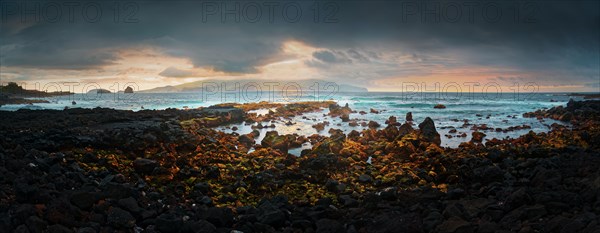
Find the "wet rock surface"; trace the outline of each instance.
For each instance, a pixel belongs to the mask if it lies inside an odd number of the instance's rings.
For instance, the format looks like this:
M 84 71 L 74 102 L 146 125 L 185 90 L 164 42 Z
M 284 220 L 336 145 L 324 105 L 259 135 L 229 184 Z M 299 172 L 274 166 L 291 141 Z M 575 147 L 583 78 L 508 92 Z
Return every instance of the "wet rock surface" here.
M 565 107 L 536 112 L 527 115 L 570 120 L 574 127 L 555 126 L 549 133 L 529 133 L 514 139 L 489 139 L 463 143 L 459 148 L 441 148 L 433 120 L 427 118 L 416 128 L 390 117 L 386 127 L 370 128 L 345 135 L 341 130 L 329 129 L 329 137 L 317 135 L 304 139 L 290 135 L 271 134 L 251 153 L 240 153 L 238 149 L 255 143 L 255 132 L 246 135 L 226 134 L 209 127 L 260 116 L 245 114 L 250 105 L 240 107 L 224 105 L 207 110 L 121 111 L 105 109 L 83 109 L 1 112 L 0 133 L 0 231 L 13 232 L 597 232 L 600 227 L 600 157 L 598 101 L 571 102 Z M 314 109 L 309 103 L 287 107 L 273 106 L 282 110 L 270 115 L 293 114 Z M 284 151 L 305 141 L 314 141 L 312 148 L 304 150 L 299 158 Z M 344 107 L 332 107 L 344 115 Z

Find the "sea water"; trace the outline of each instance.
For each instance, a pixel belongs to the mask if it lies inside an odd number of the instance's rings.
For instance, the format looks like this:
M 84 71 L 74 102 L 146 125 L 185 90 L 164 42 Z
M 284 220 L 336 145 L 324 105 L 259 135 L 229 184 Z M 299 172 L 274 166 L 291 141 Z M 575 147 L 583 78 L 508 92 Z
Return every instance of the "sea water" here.
M 339 93 L 325 97 L 335 101 L 342 106 L 346 104 L 357 112 L 350 115 L 351 119 L 361 122 L 375 121 L 385 127 L 384 122 L 391 116 L 397 116 L 398 122 L 403 123 L 408 112 L 412 112 L 415 127 L 427 117 L 432 118 L 442 139 L 442 146 L 455 147 L 462 142 L 471 140 L 471 126 L 463 126 L 465 120 L 474 125 L 487 124 L 488 127 L 505 129 L 512 126 L 529 125 L 530 129 L 517 130 L 509 132 L 483 131 L 487 134 L 486 139 L 497 138 L 517 137 L 530 131 L 545 132 L 549 130 L 552 123 L 562 123 L 549 119 L 541 120 L 521 117 L 524 113 L 566 104 L 570 98 L 581 101 L 582 97 L 572 97 L 558 93 L 540 93 L 525 95 L 517 95 L 513 93 L 494 94 L 476 93 L 453 93 L 441 95 L 437 93 L 426 93 L 406 95 L 406 93 L 382 92 L 369 92 L 365 93 Z M 1 105 L 0 110 L 11 111 L 22 109 L 39 109 L 92 108 L 98 107 L 137 111 L 144 109 L 157 109 L 177 108 L 179 109 L 205 107 L 224 102 L 250 102 L 240 98 L 235 101 L 218 98 L 206 99 L 198 93 L 138 93 L 132 94 L 115 93 L 98 95 L 82 94 L 45 98 L 50 103 L 44 103 L 29 105 Z M 323 109 L 318 112 L 306 113 L 288 120 L 284 119 L 273 122 L 262 122 L 263 126 L 273 124 L 277 127 L 260 129 L 261 133 L 258 143 L 267 131 L 275 130 L 282 134 L 297 134 L 307 136 L 317 133 L 327 135 L 330 128 L 342 129 L 346 134 L 353 130 L 359 131 L 366 128 L 360 126 L 352 127 L 338 117 L 333 118 L 327 115 L 329 109 Z M 284 98 L 261 99 L 274 102 L 289 102 L 327 100 L 322 97 L 298 94 L 292 97 Z M 217 129 L 229 133 L 234 133 L 231 129 L 235 125 L 238 129 L 235 133 L 244 134 L 252 131 L 251 125 L 243 123 L 217 127 Z M 322 121 L 328 121 L 329 125 L 319 132 L 311 126 Z M 435 104 L 444 104 L 446 109 L 434 109 Z M 257 110 L 257 114 L 267 114 L 268 109 Z M 455 137 L 465 132 L 468 137 Z M 370 109 L 378 110 L 378 114 L 370 113 Z M 453 127 L 458 133 L 448 133 Z M 358 113 L 360 110 L 368 113 L 363 115 Z M 452 138 L 445 138 L 445 134 L 452 135 Z M 285 125 L 290 120 L 294 125 Z M 303 147 L 309 148 L 310 144 Z

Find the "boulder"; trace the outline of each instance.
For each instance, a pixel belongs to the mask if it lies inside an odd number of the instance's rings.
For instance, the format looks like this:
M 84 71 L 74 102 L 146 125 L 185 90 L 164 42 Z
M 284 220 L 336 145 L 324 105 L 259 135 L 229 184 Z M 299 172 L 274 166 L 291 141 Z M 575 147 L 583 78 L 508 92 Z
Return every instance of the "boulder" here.
M 562 114 L 559 118 L 558 120 L 563 121 L 571 121 L 572 117 L 573 119 L 573 114 L 571 112 L 567 112 L 563 114 Z
M 350 119 L 348 114 L 342 114 L 340 117 L 340 118 L 342 121 L 343 122 L 348 122 Z
M 397 123 L 397 118 L 395 116 L 391 116 L 388 118 L 389 119 L 385 121 L 385 124 L 396 125 Z
M 440 213 L 436 211 L 431 211 L 423 220 L 423 227 L 428 231 L 433 231 L 437 225 L 438 226 L 443 221 L 443 217 Z
M 359 203 L 356 199 L 353 198 L 349 195 L 340 195 L 338 199 L 338 201 L 346 207 L 356 207 L 360 204 Z
M 435 125 L 432 119 L 428 117 L 422 122 L 418 126 L 420 130 L 420 138 L 425 141 L 433 143 L 439 146 L 441 142 L 440 136 L 435 127 Z
M 27 219 L 26 224 L 28 226 L 29 232 L 35 233 L 40 232 L 44 232 L 48 225 L 47 222 L 36 216 L 31 216 Z
M 64 226 L 59 224 L 54 224 L 56 225 L 49 226 L 47 230 L 47 232 L 52 233 L 70 233 L 74 232 L 70 229 Z M 25 227 L 24 229 L 26 230 L 23 232 L 28 232 Z M 16 232 L 18 232 L 19 228 L 18 227 Z M 20 225 L 24 227 L 26 226 L 22 225 Z
M 118 202 L 119 205 L 123 208 L 131 212 L 137 213 L 141 211 L 142 210 L 139 206 L 136 199 L 132 197 L 127 197 L 129 198 L 120 199 Z
M 161 232 L 168 233 L 174 233 L 179 232 L 182 226 L 183 222 L 183 218 L 180 216 L 174 213 L 164 213 L 157 217 L 155 222 L 157 230 Z
M 472 133 L 472 137 L 471 141 L 473 142 L 480 143 L 484 140 L 483 139 L 486 135 L 485 133 L 479 132 L 477 131 Z
M 130 229 L 134 227 L 136 222 L 136 219 L 128 212 L 120 208 L 116 207 L 111 207 L 108 212 L 107 219 L 107 223 L 116 228 Z
M 277 149 L 285 153 L 287 153 L 287 152 L 290 147 L 290 142 L 294 141 L 294 136 L 290 135 L 279 135 L 277 131 L 269 131 L 268 133 L 267 131 L 265 138 L 261 141 L 261 145 L 265 147 L 271 147 L 269 148 Z
M 398 133 L 398 137 L 402 138 L 401 137 L 403 136 L 411 133 L 415 131 L 414 130 L 411 125 L 412 124 L 407 123 L 403 123 L 399 128 Z
M 317 229 L 316 232 L 319 233 L 342 233 L 347 231 L 343 228 L 343 224 L 338 221 L 330 219 L 320 219 L 316 224 Z
M 327 123 L 323 122 L 321 123 L 318 123 L 312 126 L 313 129 L 314 127 L 317 131 L 321 131 L 324 130 L 326 124 L 327 126 Z
M 460 218 L 452 216 L 437 227 L 437 231 L 443 233 L 465 232 L 474 232 L 473 226 L 468 222 Z
M 392 141 L 398 136 L 399 132 L 398 128 L 395 126 L 390 124 L 383 130 L 382 131 L 387 139 L 390 141 Z
M 243 134 L 238 137 L 238 142 L 239 142 L 245 145 L 253 145 L 255 142 L 254 138 L 252 134 Z
M 159 165 L 157 161 L 143 158 L 137 158 L 137 159 L 133 161 L 133 166 L 136 171 L 137 172 L 143 174 L 151 174 L 154 170 Z
M 77 191 L 71 195 L 71 199 L 70 200 L 72 204 L 78 207 L 83 210 L 87 210 L 90 209 L 100 198 L 98 197 L 100 196 L 95 193 L 84 191 Z
M 337 104 L 330 104 L 329 107 L 329 115 L 334 116 L 338 116 L 342 117 L 343 116 L 347 116 L 351 113 L 353 112 L 351 108 L 350 109 L 347 103 L 344 107 L 342 107 Z
M 372 182 L 372 177 L 366 174 L 363 174 L 358 177 L 358 181 L 362 183 L 368 183 Z
M 369 121 L 368 126 L 370 128 L 376 128 L 380 127 L 380 124 L 374 121 Z
M 207 209 L 205 213 L 206 217 L 205 219 L 209 222 L 213 224 L 217 227 L 224 227 L 229 226 L 233 223 L 234 219 L 234 215 L 231 209 L 227 208 L 224 208 L 212 207 Z
M 199 221 L 186 222 L 182 227 L 180 232 L 185 232 L 204 233 L 216 233 L 217 229 L 214 225 L 207 221 L 203 220 L 199 220 Z

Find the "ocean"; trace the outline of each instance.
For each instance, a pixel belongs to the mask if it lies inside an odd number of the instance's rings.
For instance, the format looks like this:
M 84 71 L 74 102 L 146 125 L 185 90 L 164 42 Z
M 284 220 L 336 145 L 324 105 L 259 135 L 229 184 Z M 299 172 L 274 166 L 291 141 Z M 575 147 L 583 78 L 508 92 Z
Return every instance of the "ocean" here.
M 125 94 L 121 93 L 105 94 L 77 94 L 66 96 L 43 98 L 51 103 L 27 105 L 8 105 L 0 106 L 0 110 L 13 111 L 20 109 L 55 109 L 60 110 L 66 107 L 94 108 L 98 107 L 137 111 L 144 109 L 189 108 L 204 107 L 225 102 L 255 102 L 263 100 L 277 102 L 288 102 L 326 100 L 332 99 L 342 106 L 346 104 L 358 113 L 351 114 L 350 118 L 362 122 L 375 121 L 385 127 L 384 122 L 391 116 L 396 116 L 399 122 L 404 122 L 407 112 L 412 112 L 415 126 L 427 117 L 432 118 L 442 139 L 442 146 L 455 147 L 471 138 L 472 126 L 484 124 L 492 128 L 506 128 L 526 125 L 530 128 L 504 132 L 493 130 L 483 131 L 487 134 L 486 139 L 496 138 L 517 137 L 530 131 L 539 132 L 548 132 L 552 123 L 566 124 L 548 119 L 541 121 L 534 118 L 523 118 L 523 113 L 566 104 L 570 98 L 581 101 L 582 97 L 572 97 L 558 93 L 540 93 L 525 95 L 518 95 L 514 93 L 491 94 L 479 93 L 449 93 L 441 95 L 436 93 L 367 92 L 365 93 L 339 93 L 318 98 L 313 95 L 290 95 L 284 98 L 280 95 L 263 97 L 229 94 L 218 96 L 205 96 L 195 93 L 145 93 Z M 261 137 L 264 137 L 266 131 L 276 130 L 281 134 L 295 133 L 307 136 L 317 133 L 328 135 L 329 128 L 338 128 L 347 133 L 353 130 L 361 130 L 366 127 L 358 126 L 352 127 L 340 119 L 326 116 L 328 109 L 324 109 L 320 112 L 308 113 L 290 120 L 296 124 L 286 125 L 287 119 L 262 124 L 273 124 L 277 127 L 261 129 Z M 217 129 L 231 134 L 233 125 L 239 129 L 235 132 L 242 134 L 252 132 L 251 125 L 244 123 L 217 127 Z M 324 120 L 331 123 L 319 132 L 311 126 Z M 446 109 L 438 109 L 432 108 L 437 104 L 444 104 Z M 267 113 L 268 109 L 258 110 L 258 114 Z M 455 137 L 465 132 L 468 137 Z M 381 113 L 370 113 L 370 109 L 375 109 Z M 358 111 L 364 111 L 368 114 L 360 115 Z M 464 126 L 465 119 L 470 125 Z M 291 153 L 299 153 L 300 148 Z M 457 133 L 450 133 L 453 128 Z M 310 144 L 303 147 L 308 149 Z M 444 136 L 451 134 L 451 138 Z

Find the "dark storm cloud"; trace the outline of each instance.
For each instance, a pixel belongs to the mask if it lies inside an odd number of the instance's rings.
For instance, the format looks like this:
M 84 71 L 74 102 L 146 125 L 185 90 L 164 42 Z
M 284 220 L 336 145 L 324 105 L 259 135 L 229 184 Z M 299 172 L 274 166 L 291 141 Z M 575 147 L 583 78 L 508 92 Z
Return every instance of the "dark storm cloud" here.
M 321 61 L 328 63 L 336 63 L 338 60 L 334 54 L 328 51 L 318 51 L 313 53 L 313 57 Z
M 343 64 L 352 63 L 352 61 L 345 52 L 338 51 L 320 50 L 322 51 L 317 51 L 313 52 L 312 56 L 314 59 L 307 61 L 306 64 L 310 66 L 317 67 L 326 67 L 330 65 L 337 64 Z
M 370 62 L 370 58 L 354 49 L 349 49 L 347 52 L 347 54 L 353 59 L 362 62 Z
M 244 14 L 239 15 L 239 22 L 235 22 L 235 15 L 225 15 L 226 22 L 222 22 L 221 8 L 216 13 L 207 14 L 207 3 L 217 3 L 219 7 L 235 8 L 238 2 L 242 10 L 249 1 L 146 1 L 136 2 L 139 9 L 134 16 L 138 23 L 114 22 L 112 4 L 98 1 L 104 12 L 100 21 L 91 24 L 78 15 L 72 24 L 64 18 L 59 22 L 21 23 L 19 14 L 3 16 L 0 45 L 2 66 L 79 69 L 97 68 L 114 62 L 118 59 L 117 50 L 151 45 L 172 56 L 189 58 L 194 65 L 231 73 L 254 73 L 258 66 L 285 58 L 281 50 L 282 42 L 293 39 L 305 42 L 316 47 L 329 49 L 313 54 L 317 63 L 356 62 L 366 63 L 379 57 L 382 51 L 396 51 L 415 55 L 415 62 L 433 55 L 452 57 L 468 65 L 507 68 L 534 72 L 560 70 L 561 76 L 547 77 L 554 80 L 572 78 L 592 82 L 600 76 L 599 40 L 600 22 L 599 3 L 594 1 L 427 1 L 425 7 L 436 12 L 432 14 L 421 12 L 423 1 L 365 1 L 329 2 L 334 7 L 324 8 L 325 2 L 320 2 L 321 16 L 316 24 L 310 1 L 295 1 L 279 2 L 274 11 L 274 18 L 270 22 L 264 2 L 254 2 L 262 9 L 262 16 L 258 22 L 250 22 Z M 297 4 L 303 11 L 297 22 L 284 18 L 282 8 L 285 3 Z M 491 20 L 495 14 L 483 13 L 484 9 L 502 9 L 502 15 L 498 21 Z M 461 11 L 459 20 L 449 20 L 454 13 L 451 3 Z M 520 9 L 520 17 L 516 20 L 512 8 Z M 472 18 L 469 12 L 470 8 L 474 11 Z

